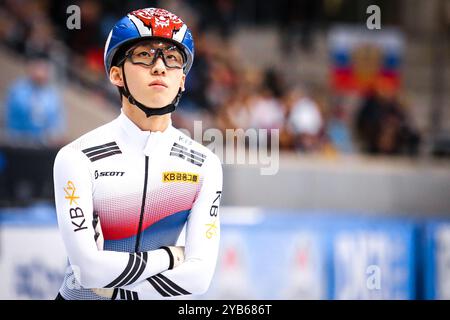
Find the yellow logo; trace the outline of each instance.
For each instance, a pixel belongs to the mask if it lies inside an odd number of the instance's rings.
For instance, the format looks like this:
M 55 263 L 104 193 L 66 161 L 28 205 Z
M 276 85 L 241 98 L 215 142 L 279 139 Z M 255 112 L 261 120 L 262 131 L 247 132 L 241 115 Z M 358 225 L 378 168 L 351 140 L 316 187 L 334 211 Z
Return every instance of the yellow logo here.
M 217 224 L 216 226 L 217 219 L 216 219 L 211 223 L 206 225 L 208 228 L 206 232 L 206 236 L 209 240 L 210 239 L 215 235 L 217 234 Z
M 198 183 L 199 181 L 199 175 L 194 173 L 180 172 L 163 172 L 162 176 L 162 180 L 164 183 L 171 182 L 179 182 Z
M 64 190 L 66 194 L 65 199 L 66 199 L 70 200 L 70 204 L 71 206 L 73 201 L 76 205 L 78 205 L 75 199 L 80 199 L 78 198 L 80 197 L 75 195 L 76 189 L 74 184 L 72 181 L 68 181 L 67 184 L 67 186 Z

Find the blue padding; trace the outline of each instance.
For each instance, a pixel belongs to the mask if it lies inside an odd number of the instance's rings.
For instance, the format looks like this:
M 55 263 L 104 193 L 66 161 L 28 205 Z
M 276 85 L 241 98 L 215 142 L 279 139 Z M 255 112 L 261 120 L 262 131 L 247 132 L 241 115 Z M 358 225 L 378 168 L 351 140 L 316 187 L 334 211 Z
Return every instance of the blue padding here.
M 163 246 L 167 246 L 174 245 L 185 223 L 190 212 L 190 210 L 185 210 L 171 215 L 155 223 L 144 230 L 141 236 L 141 244 L 139 250 L 142 251 L 148 251 L 157 249 Z M 124 252 L 131 252 L 135 250 L 136 240 L 136 236 L 131 237 L 118 240 L 105 240 L 104 247 L 105 250 L 119 251 Z
M 44 203 L 42 204 L 38 204 L 25 208 L 5 208 L 0 210 L 0 225 L 5 226 L 40 226 L 44 227 L 49 226 L 56 226 L 57 224 L 56 210 L 54 206 L 49 204 Z
M 382 280 L 379 298 L 400 299 L 434 299 L 447 298 L 439 288 L 450 276 L 447 257 L 450 250 L 450 218 L 390 216 L 380 213 L 354 212 L 318 210 L 291 210 L 259 209 L 254 219 L 250 216 L 221 215 L 221 250 L 216 277 L 220 276 L 226 262 L 220 262 L 226 254 L 225 250 L 232 251 L 231 260 L 227 262 L 231 271 L 241 275 L 236 279 L 249 281 L 245 287 L 255 294 L 246 298 L 263 299 L 281 299 L 288 285 L 293 287 L 306 269 L 309 282 L 297 288 L 303 293 L 322 285 L 321 299 L 345 298 L 344 292 L 352 292 L 354 298 L 377 298 L 377 292 L 367 292 L 356 274 L 365 273 L 368 266 L 380 266 Z M 25 208 L 5 208 L 0 210 L 0 226 L 27 228 L 38 226 L 57 228 L 55 208 L 52 204 L 40 204 Z M 190 210 L 175 213 L 153 224 L 142 232 L 140 251 L 154 250 L 162 246 L 175 244 L 190 214 Z M 131 252 L 135 250 L 136 236 L 123 239 L 105 241 L 105 250 Z M 302 270 L 298 259 L 313 267 Z
M 295 267 L 291 257 L 297 253 L 292 248 L 292 244 L 299 236 L 308 238 L 314 254 L 307 257 L 311 261 L 315 260 L 314 279 L 322 279 L 324 287 L 323 299 L 334 299 L 342 297 L 342 292 L 356 292 L 354 298 L 382 297 L 393 299 L 414 299 L 417 295 L 417 244 L 418 220 L 402 217 L 370 216 L 355 212 L 319 211 L 305 211 L 301 213 L 294 210 L 261 210 L 261 215 L 255 224 L 222 224 L 222 242 L 227 243 L 228 235 L 240 236 L 239 251 L 245 252 L 238 260 L 242 261 L 241 269 L 245 271 L 256 292 L 260 292 L 258 299 L 274 299 L 283 298 L 278 295 L 285 285 L 290 283 L 289 275 Z M 372 266 L 379 267 L 382 273 L 381 290 L 377 292 L 368 291 L 354 276 L 357 271 L 356 257 L 362 265 L 364 277 L 367 268 Z M 338 251 L 336 245 L 345 245 L 349 247 L 343 251 Z M 357 248 L 354 259 L 349 259 L 348 255 L 352 255 L 352 247 Z M 373 247 L 374 242 L 382 246 L 381 250 Z M 391 255 L 391 247 L 397 250 L 395 255 Z M 322 283 L 314 283 L 315 287 Z

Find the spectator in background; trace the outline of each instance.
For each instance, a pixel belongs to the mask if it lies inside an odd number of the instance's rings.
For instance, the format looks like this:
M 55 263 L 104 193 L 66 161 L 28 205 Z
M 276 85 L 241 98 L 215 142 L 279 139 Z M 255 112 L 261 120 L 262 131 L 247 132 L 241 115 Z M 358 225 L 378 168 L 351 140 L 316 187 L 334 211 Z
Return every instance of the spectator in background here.
M 342 99 L 337 99 L 333 105 L 331 106 L 332 108 L 329 119 L 327 119 L 326 130 L 327 139 L 328 138 L 332 148 L 339 153 L 352 153 L 354 150 L 352 138 L 348 122 L 348 116 L 342 101 Z
M 356 116 L 356 130 L 364 152 L 372 154 L 398 155 L 402 154 L 411 155 L 417 155 L 420 141 L 420 135 L 413 127 L 403 107 L 399 102 L 396 90 L 388 83 L 378 83 L 374 89 L 369 92 Z
M 250 110 L 251 114 L 250 117 L 251 127 L 265 129 L 280 129 L 283 125 L 283 108 L 280 102 L 275 97 L 273 92 L 268 88 L 263 88 L 259 93 L 258 97 L 254 101 L 253 105 L 252 105 Z
M 274 93 L 268 86 L 263 86 L 257 93 L 254 99 L 250 100 L 250 126 L 254 128 L 263 129 L 267 129 L 267 136 L 258 134 L 258 142 L 259 146 L 265 146 L 272 147 L 269 143 L 271 141 L 272 129 L 276 129 L 281 130 L 284 125 L 284 113 L 283 106 L 278 99 L 277 100 Z
M 262 76 L 259 70 L 252 69 L 240 68 L 240 72 L 237 83 L 232 93 L 228 97 L 228 98 L 217 110 L 216 122 L 218 127 L 225 132 L 226 129 L 238 129 L 240 128 L 246 130 L 252 126 L 252 108 L 255 103 L 255 101 L 259 99 L 259 94 L 257 89 L 261 84 L 261 80 Z
M 301 90 L 295 90 L 290 93 L 292 103 L 289 109 L 289 113 L 287 121 L 289 128 L 293 135 L 293 140 L 294 147 L 297 151 L 306 152 L 319 152 L 322 145 L 322 137 L 324 122 L 318 104 Z
M 29 147 L 42 146 L 46 146 L 50 147 L 62 143 L 61 139 L 66 127 L 65 123 L 64 110 L 58 90 L 51 82 L 51 67 L 47 55 L 42 53 L 32 53 L 28 57 L 27 75 L 13 83 L 8 92 L 5 105 L 5 127 L 7 139 L 12 145 Z

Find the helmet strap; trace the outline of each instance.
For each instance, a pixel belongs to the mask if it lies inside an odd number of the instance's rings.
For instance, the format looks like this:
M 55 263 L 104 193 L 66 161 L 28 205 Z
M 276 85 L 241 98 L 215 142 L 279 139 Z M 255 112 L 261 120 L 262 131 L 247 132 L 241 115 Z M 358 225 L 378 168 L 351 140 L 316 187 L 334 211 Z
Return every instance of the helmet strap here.
M 124 87 L 119 87 L 120 93 L 125 96 L 128 100 L 130 104 L 134 105 L 140 109 L 145 113 L 147 118 L 151 116 L 158 115 L 162 115 L 173 112 L 177 107 L 182 94 L 181 88 L 179 88 L 178 92 L 172 103 L 160 108 L 152 108 L 145 105 L 141 103 L 134 98 L 129 90 L 126 79 L 124 67 L 125 63 L 122 63 L 122 71 L 124 82 Z

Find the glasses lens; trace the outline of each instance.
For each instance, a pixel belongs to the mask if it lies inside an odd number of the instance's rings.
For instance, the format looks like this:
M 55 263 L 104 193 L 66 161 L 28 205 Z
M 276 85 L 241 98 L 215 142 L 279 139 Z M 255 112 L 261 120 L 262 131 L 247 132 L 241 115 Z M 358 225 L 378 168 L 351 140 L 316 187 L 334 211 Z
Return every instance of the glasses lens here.
M 144 48 L 137 48 L 132 52 L 131 57 L 131 61 L 134 63 L 138 64 L 151 65 L 153 61 L 155 53 L 153 50 L 149 50 Z
M 162 52 L 163 59 L 167 67 L 172 68 L 183 68 L 185 63 L 182 52 L 175 46 L 171 45 L 164 48 L 148 48 L 141 46 L 132 51 L 131 57 L 131 62 L 137 64 L 141 64 L 149 66 L 153 64 L 156 60 L 154 55 L 159 55 L 159 52 Z
M 182 68 L 183 66 L 184 61 L 183 56 L 181 52 L 177 47 L 173 46 L 166 48 L 163 51 L 164 58 L 167 66 L 170 67 L 178 68 Z

